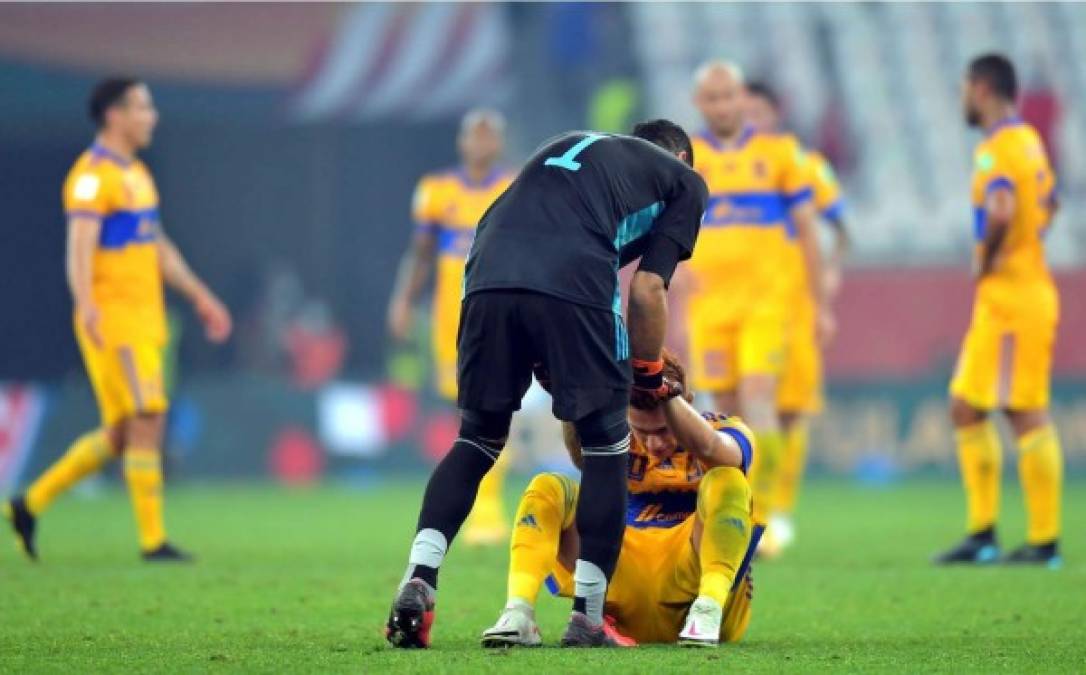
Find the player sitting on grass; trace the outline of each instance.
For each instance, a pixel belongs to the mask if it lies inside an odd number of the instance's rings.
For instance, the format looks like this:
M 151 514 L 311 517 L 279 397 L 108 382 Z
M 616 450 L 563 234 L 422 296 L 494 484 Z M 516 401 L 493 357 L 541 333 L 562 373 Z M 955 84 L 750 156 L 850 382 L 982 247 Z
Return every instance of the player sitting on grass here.
M 674 356 L 665 352 L 664 379 L 672 383 L 673 396 L 664 400 L 633 392 L 628 413 L 632 437 L 628 469 L 629 497 L 624 538 L 617 567 L 606 598 L 606 629 L 615 645 L 631 646 L 640 642 L 712 646 L 741 639 L 749 622 L 753 585 L 748 569 L 753 533 L 751 493 L 746 474 L 753 455 L 751 431 L 738 419 L 712 413 L 699 414 L 691 405 L 683 368 Z M 572 593 L 572 569 L 580 545 L 574 517 L 578 498 L 578 482 L 557 473 L 543 473 L 533 478 L 519 504 L 512 538 L 507 602 L 496 624 L 483 633 L 482 644 L 487 647 L 540 646 L 541 636 L 534 619 L 534 604 L 544 581 L 552 592 L 567 597 Z M 575 463 L 580 464 L 580 444 L 572 425 L 564 423 L 564 440 Z

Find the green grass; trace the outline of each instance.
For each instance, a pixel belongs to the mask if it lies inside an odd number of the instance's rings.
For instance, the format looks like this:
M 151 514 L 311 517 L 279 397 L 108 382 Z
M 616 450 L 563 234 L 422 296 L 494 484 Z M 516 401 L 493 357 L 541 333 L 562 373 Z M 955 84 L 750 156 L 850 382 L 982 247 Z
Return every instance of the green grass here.
M 366 492 L 334 488 L 290 490 L 261 486 L 184 487 L 170 491 L 168 508 L 173 538 L 200 554 L 199 564 L 185 567 L 152 567 L 136 562 L 128 503 L 120 491 L 94 498 L 66 497 L 41 521 L 41 565 L 29 565 L 7 546 L 0 548 L 0 672 L 180 671 L 185 672 L 583 672 L 662 673 L 718 670 L 767 671 L 1076 671 L 1086 666 L 1086 543 L 1080 537 L 1086 512 L 1086 497 L 1075 483 L 1067 489 L 1065 568 L 1059 572 L 1034 569 L 935 569 L 926 562 L 931 553 L 959 536 L 961 495 L 950 481 L 913 483 L 882 490 L 816 481 L 804 493 L 797 548 L 783 560 L 759 565 L 753 622 L 745 642 L 706 652 L 663 646 L 614 651 L 569 652 L 554 648 L 490 653 L 477 646 L 477 635 L 494 620 L 504 598 L 505 550 L 454 549 L 443 571 L 434 650 L 396 653 L 386 647 L 380 634 L 393 589 L 401 574 L 421 489 L 420 484 L 391 485 Z M 543 597 L 539 618 L 547 644 L 554 644 L 563 627 L 568 601 Z M 1018 493 L 1007 491 L 1003 532 L 1005 544 L 1017 544 L 1023 529 Z

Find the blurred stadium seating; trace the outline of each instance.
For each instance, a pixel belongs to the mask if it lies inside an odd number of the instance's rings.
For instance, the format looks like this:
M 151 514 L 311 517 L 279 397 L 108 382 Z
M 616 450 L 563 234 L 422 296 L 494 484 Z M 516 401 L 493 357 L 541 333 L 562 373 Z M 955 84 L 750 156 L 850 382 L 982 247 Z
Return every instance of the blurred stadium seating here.
M 689 103 L 690 71 L 705 57 L 730 58 L 783 91 L 791 128 L 834 160 L 844 180 L 857 247 L 840 305 L 842 337 L 828 355 L 831 407 L 816 438 L 815 461 L 836 470 L 855 471 L 870 457 L 890 458 L 893 468 L 949 467 L 952 456 L 943 392 L 969 303 L 967 182 L 973 133 L 964 128 L 957 100 L 958 77 L 967 59 L 981 50 L 1005 50 L 1018 62 L 1027 84 L 1022 106 L 1047 136 L 1058 162 L 1063 210 L 1048 242 L 1066 297 L 1056 366 L 1056 412 L 1072 467 L 1086 464 L 1086 322 L 1080 299 L 1086 291 L 1086 228 L 1086 5 L 1073 3 L 923 4 L 718 3 L 349 5 L 320 4 L 251 6 L 242 4 L 0 5 L 0 197 L 5 203 L 5 244 L 0 247 L 0 317 L 0 486 L 42 466 L 62 450 L 63 440 L 93 420 L 93 408 L 73 342 L 61 261 L 65 237 L 58 188 L 68 165 L 91 138 L 84 97 L 95 78 L 114 71 L 139 73 L 151 83 L 164 119 L 149 157 L 161 189 L 166 224 L 190 258 L 237 312 L 239 335 L 225 350 L 208 347 L 191 330 L 180 330 L 172 444 L 178 471 L 213 476 L 262 476 L 284 465 L 305 465 L 310 446 L 330 450 L 326 470 L 350 474 L 416 466 L 428 447 L 442 447 L 451 424 L 429 404 L 424 349 L 391 350 L 385 338 L 384 311 L 397 259 L 411 232 L 407 207 L 418 174 L 455 162 L 454 134 L 461 111 L 480 103 L 500 106 L 510 119 L 509 163 L 515 164 L 549 134 L 573 127 L 621 128 L 638 115 L 669 115 L 696 126 Z M 544 427 L 533 436 L 554 449 Z M 375 428 L 350 425 L 351 412 Z

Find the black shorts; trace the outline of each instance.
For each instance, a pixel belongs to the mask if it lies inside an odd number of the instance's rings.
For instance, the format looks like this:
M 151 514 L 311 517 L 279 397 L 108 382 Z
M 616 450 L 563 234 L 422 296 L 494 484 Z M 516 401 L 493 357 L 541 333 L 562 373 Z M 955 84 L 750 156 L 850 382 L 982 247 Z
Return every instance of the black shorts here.
M 516 290 L 497 290 L 472 293 L 463 301 L 458 334 L 458 405 L 461 409 L 495 412 L 516 411 L 531 383 L 533 364 L 542 363 L 550 372 L 554 416 L 567 421 L 575 421 L 613 404 L 617 392 L 628 392 L 631 380 L 628 340 L 622 318 L 611 311 L 585 306 L 540 293 Z

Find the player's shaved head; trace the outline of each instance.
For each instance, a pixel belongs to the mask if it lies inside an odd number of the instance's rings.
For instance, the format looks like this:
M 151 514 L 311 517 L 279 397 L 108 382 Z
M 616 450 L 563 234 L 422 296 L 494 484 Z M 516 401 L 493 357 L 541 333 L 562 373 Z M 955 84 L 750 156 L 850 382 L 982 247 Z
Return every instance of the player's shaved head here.
M 713 60 L 704 63 L 695 71 L 693 100 L 713 136 L 724 139 L 729 138 L 737 134 L 743 127 L 743 92 L 744 76 L 740 67 L 732 62 L 717 60 Z
M 736 83 L 742 85 L 745 79 L 742 68 L 733 62 L 724 60 L 714 59 L 702 63 L 695 71 L 693 80 L 695 91 L 700 87 L 709 83 L 712 79 L 722 77 L 727 78 Z
M 479 171 L 486 171 L 496 163 L 502 153 L 504 145 L 505 118 L 499 111 L 488 108 L 476 108 L 467 112 L 462 119 L 458 139 L 458 147 L 464 164 Z

